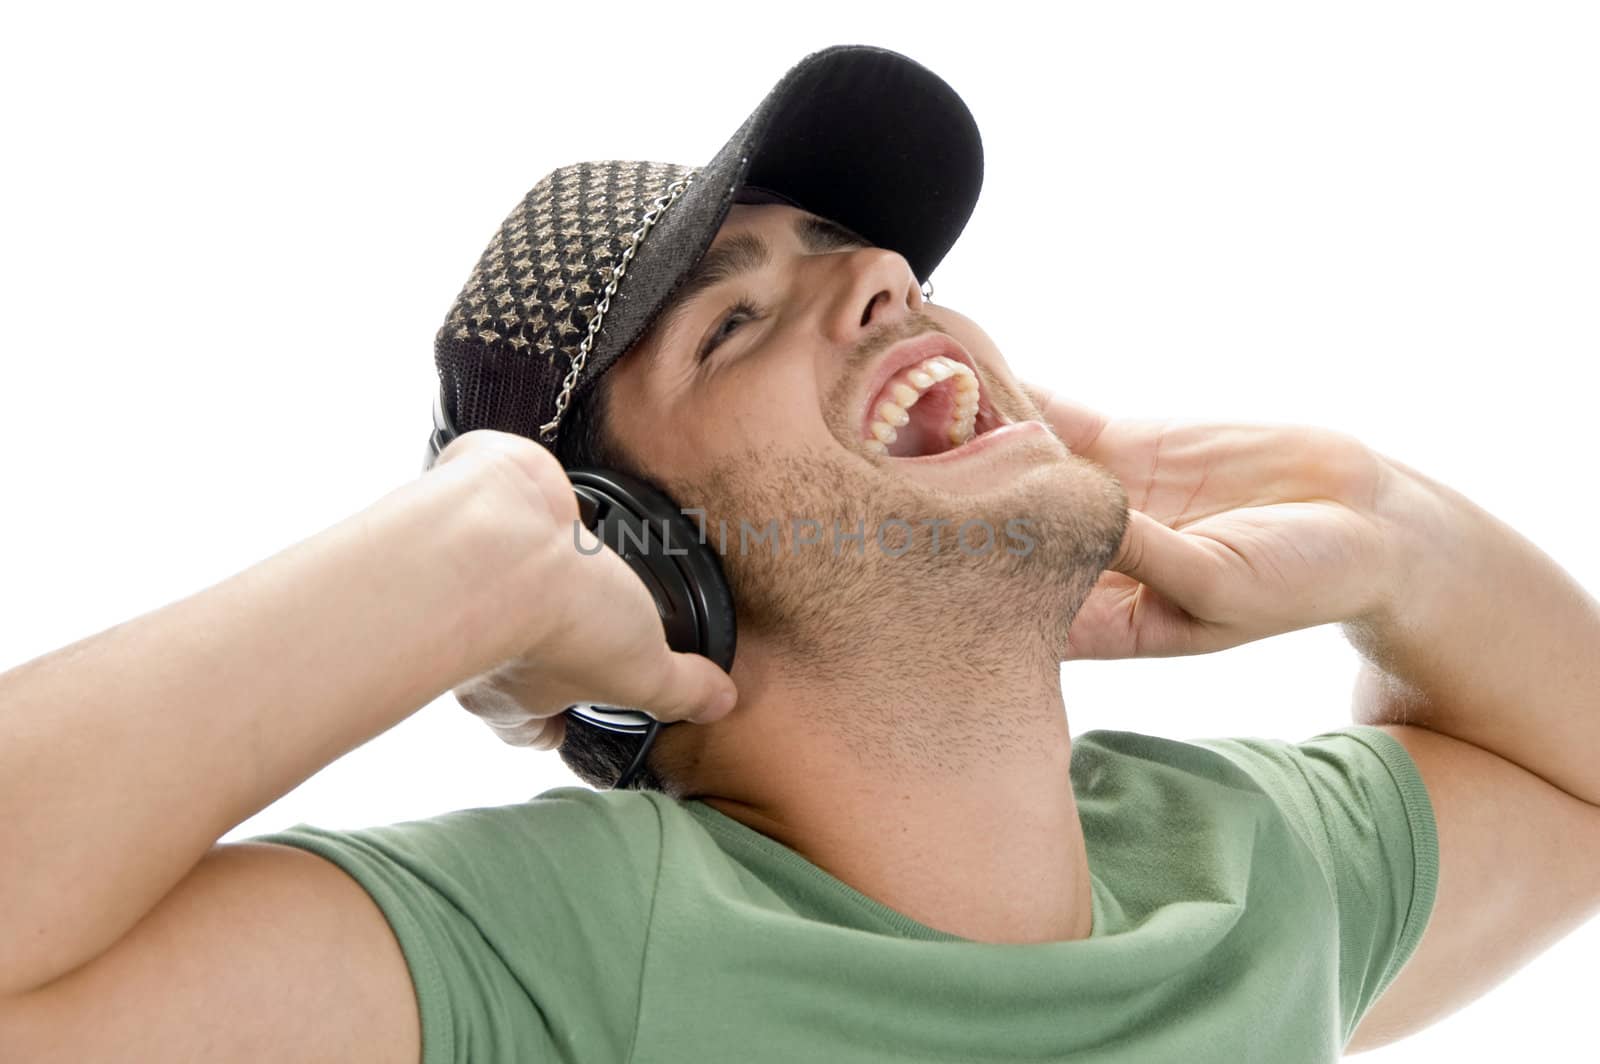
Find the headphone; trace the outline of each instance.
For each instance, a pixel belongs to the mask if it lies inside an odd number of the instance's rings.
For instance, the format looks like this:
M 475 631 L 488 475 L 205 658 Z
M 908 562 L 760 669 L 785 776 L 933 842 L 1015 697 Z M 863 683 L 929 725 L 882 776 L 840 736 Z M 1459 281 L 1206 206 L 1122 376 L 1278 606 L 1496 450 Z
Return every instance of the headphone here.
M 731 669 L 736 645 L 736 621 L 733 599 L 717 554 L 664 491 L 642 479 L 615 470 L 579 466 L 565 471 L 579 501 L 580 520 L 606 547 L 615 551 L 648 588 L 662 621 L 668 645 L 673 651 L 702 654 L 727 671 Z M 584 724 L 617 734 L 644 736 L 633 759 L 610 789 L 623 789 L 641 769 L 663 722 L 635 708 L 578 702 L 562 711 Z M 430 469 L 446 446 L 459 435 L 444 406 L 442 393 L 434 394 L 433 425 L 423 469 Z

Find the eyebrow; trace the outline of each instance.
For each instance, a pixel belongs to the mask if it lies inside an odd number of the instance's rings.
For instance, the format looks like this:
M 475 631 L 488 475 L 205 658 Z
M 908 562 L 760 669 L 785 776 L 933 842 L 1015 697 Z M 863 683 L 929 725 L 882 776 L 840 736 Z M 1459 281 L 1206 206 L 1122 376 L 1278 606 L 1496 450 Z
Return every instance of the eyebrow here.
M 687 316 L 692 305 L 710 289 L 769 266 L 772 257 L 771 248 L 758 234 L 741 233 L 713 248 L 693 267 L 661 316 L 658 335 L 662 337 L 661 347 L 666 347 L 675 330 Z M 807 254 L 817 254 L 849 247 L 872 247 L 872 243 L 843 225 L 813 214 L 804 214 L 795 219 L 792 229 Z

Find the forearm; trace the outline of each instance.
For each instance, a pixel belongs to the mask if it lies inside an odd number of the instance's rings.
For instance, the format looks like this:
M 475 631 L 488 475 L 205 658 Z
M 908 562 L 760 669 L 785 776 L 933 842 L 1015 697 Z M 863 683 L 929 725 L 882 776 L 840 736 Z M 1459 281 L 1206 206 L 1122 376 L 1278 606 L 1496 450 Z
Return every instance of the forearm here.
M 31 989 L 72 970 L 112 945 L 184 876 L 222 835 L 333 760 L 390 727 L 480 670 L 494 657 L 485 593 L 497 578 L 485 537 L 472 527 L 482 510 L 462 503 L 475 490 L 466 477 L 442 470 L 397 489 L 354 516 L 204 590 L 0 674 L 0 993 Z
M 1366 660 L 1357 688 L 1356 717 L 1362 723 L 1416 723 L 1492 751 L 1585 801 L 1600 805 L 1600 624 L 1600 604 L 1533 543 L 1455 491 L 1400 463 L 1384 458 L 1393 470 L 1387 495 L 1400 562 L 1387 608 L 1343 627 L 1347 636 Z

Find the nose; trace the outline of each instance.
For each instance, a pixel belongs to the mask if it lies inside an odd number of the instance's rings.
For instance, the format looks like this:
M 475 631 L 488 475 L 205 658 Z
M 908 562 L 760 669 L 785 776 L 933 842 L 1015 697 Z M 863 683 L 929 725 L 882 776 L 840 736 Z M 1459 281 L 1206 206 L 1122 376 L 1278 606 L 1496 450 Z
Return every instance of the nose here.
M 921 310 L 923 303 L 921 286 L 905 258 L 897 252 L 882 248 L 864 248 L 837 256 L 841 261 L 831 265 L 833 276 L 824 326 L 830 340 L 839 346 L 847 348 L 857 343 L 865 332 L 882 330 Z

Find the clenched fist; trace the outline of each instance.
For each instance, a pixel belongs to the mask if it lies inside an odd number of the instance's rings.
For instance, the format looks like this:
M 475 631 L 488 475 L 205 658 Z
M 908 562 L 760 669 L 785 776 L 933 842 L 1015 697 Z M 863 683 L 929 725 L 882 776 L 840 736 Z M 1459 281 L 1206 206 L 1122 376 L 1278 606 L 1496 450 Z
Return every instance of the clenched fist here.
M 707 657 L 670 650 L 656 605 L 642 581 L 609 546 L 598 549 L 599 541 L 581 522 L 575 491 L 557 459 L 538 443 L 517 434 L 481 429 L 462 434 L 446 446 L 426 476 L 469 476 L 482 486 L 472 495 L 492 527 L 515 539 L 524 563 L 513 578 L 526 618 L 525 637 L 519 636 L 509 657 L 452 690 L 462 706 L 486 721 L 506 743 L 545 749 L 559 747 L 566 727 L 562 712 L 570 704 L 585 702 L 636 708 L 662 721 L 710 722 L 728 714 L 737 698 L 731 678 Z

